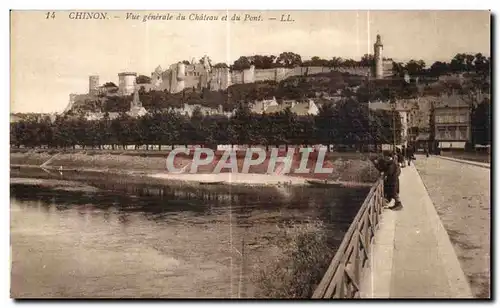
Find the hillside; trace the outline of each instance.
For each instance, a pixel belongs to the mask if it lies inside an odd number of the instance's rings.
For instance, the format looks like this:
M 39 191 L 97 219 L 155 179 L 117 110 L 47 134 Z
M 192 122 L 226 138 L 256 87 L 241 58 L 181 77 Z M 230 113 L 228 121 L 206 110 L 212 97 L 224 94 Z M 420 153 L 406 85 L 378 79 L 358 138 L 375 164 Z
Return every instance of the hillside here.
M 240 103 L 248 103 L 258 100 L 271 99 L 275 97 L 278 101 L 285 100 L 299 100 L 308 98 L 325 97 L 336 95 L 347 88 L 353 88 L 361 85 L 366 77 L 337 72 L 329 72 L 305 76 L 294 76 L 280 82 L 267 81 L 245 84 L 236 84 L 223 91 L 215 91 L 191 89 L 187 89 L 179 93 L 169 93 L 165 91 L 152 91 L 146 92 L 143 87 L 139 91 L 140 101 L 147 110 L 171 108 L 181 108 L 184 103 L 195 104 L 218 109 L 221 104 L 225 111 L 231 111 Z M 114 95 L 108 95 L 96 98 L 88 97 L 73 105 L 72 111 L 77 113 L 94 112 L 125 112 L 129 110 L 132 96 L 122 97 Z

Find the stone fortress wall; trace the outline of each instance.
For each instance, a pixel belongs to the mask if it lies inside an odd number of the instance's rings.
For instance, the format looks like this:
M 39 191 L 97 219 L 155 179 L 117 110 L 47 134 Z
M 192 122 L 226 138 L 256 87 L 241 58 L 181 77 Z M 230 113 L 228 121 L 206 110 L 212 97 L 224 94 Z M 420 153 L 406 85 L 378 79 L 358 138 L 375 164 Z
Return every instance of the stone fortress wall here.
M 382 56 L 382 52 L 383 46 L 380 35 L 377 35 L 377 39 L 374 45 L 374 52 L 375 66 L 371 67 L 367 66 L 363 67 L 326 67 L 318 66 L 286 68 L 257 69 L 252 65 L 249 69 L 231 71 L 227 68 L 215 68 L 211 66 L 206 55 L 199 63 L 190 64 L 178 63 L 171 65 L 168 69 L 164 71 L 159 67 L 151 74 L 152 82 L 152 86 L 146 88 L 158 90 L 166 90 L 172 93 L 177 93 L 188 88 L 193 88 L 197 89 L 208 88 L 213 91 L 223 90 L 227 89 L 230 85 L 239 84 L 252 83 L 262 81 L 274 81 L 278 82 L 292 76 L 304 76 L 312 74 L 325 73 L 335 71 L 357 75 L 367 76 L 370 75 L 378 79 L 386 78 L 392 75 L 392 60 L 385 60 Z
M 294 76 L 304 76 L 313 74 L 324 73 L 335 71 L 357 75 L 367 76 L 371 74 L 372 68 L 368 67 L 339 68 L 331 67 L 319 67 L 315 66 L 307 67 L 285 68 L 257 69 L 252 65 L 249 69 L 235 71 L 231 71 L 227 68 L 212 68 L 211 70 L 205 71 L 202 64 L 192 64 L 188 65 L 181 63 L 170 65 L 170 68 L 162 72 L 153 72 L 151 76 L 152 80 L 152 86 L 144 88 L 159 90 L 166 90 L 173 93 L 176 93 L 188 88 L 209 88 L 213 91 L 224 90 L 230 86 L 236 84 L 241 84 L 252 83 L 262 81 L 274 81 L 279 82 L 287 78 Z M 392 61 L 390 64 L 392 69 Z
M 279 82 L 287 78 L 294 76 L 305 76 L 315 74 L 332 72 L 334 71 L 356 75 L 367 76 L 372 76 L 378 79 L 390 77 L 392 74 L 392 60 L 385 60 L 382 56 L 382 51 L 383 47 L 380 36 L 377 34 L 377 40 L 374 46 L 374 53 L 375 63 L 374 67 L 365 66 L 351 67 L 331 67 L 317 66 L 286 68 L 281 67 L 268 69 L 256 69 L 254 65 L 247 69 L 231 71 L 229 68 L 220 68 L 212 67 L 206 55 L 199 63 L 190 64 L 180 63 L 171 64 L 165 71 L 159 65 L 151 75 L 151 82 L 148 84 L 136 84 L 137 73 L 133 72 L 125 72 L 119 73 L 118 92 L 119 95 L 131 95 L 143 86 L 146 91 L 154 90 L 167 91 L 173 93 L 177 93 L 190 88 L 197 89 L 208 88 L 213 91 L 224 90 L 230 86 L 236 84 L 254 83 L 261 81 L 272 81 Z M 99 76 L 94 75 L 89 77 L 89 93 L 86 95 L 95 95 L 99 93 Z M 79 97 L 72 95 L 70 98 L 70 105 Z

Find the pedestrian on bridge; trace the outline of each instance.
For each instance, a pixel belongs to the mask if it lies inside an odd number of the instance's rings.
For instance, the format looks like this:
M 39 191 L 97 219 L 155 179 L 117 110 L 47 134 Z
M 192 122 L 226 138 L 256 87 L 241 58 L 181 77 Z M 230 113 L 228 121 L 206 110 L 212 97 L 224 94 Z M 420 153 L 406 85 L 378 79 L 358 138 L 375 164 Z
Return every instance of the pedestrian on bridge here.
M 408 162 L 408 166 L 412 165 L 411 164 L 411 162 L 414 158 L 415 160 L 414 153 L 414 148 L 413 146 L 409 146 L 406 151 L 406 154 Z
M 372 159 L 372 161 L 377 169 L 381 172 L 384 178 L 384 196 L 388 205 L 394 198 L 395 202 L 393 207 L 389 207 L 389 209 L 394 210 L 401 210 L 403 207 L 399 197 L 399 176 L 401 173 L 401 169 L 398 160 L 398 156 L 396 152 L 384 151 L 383 157 L 376 157 Z

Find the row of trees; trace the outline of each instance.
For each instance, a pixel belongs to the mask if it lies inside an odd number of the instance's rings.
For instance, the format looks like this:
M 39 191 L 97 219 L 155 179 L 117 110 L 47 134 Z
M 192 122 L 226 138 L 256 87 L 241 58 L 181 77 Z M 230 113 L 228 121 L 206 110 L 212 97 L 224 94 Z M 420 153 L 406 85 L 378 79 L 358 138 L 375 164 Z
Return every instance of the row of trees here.
M 358 147 L 369 144 L 393 143 L 394 135 L 400 136 L 401 126 L 399 115 L 386 111 L 372 111 L 365 105 L 352 100 L 346 100 L 334 105 L 328 104 L 323 106 L 317 116 L 298 116 L 287 109 L 278 113 L 266 115 L 253 114 L 243 105 L 238 108 L 234 117 L 228 118 L 221 116 L 204 116 L 196 110 L 191 118 L 186 117 L 173 112 L 160 112 L 149 114 L 141 118 L 131 118 L 124 113 L 118 118 L 110 121 L 108 117 L 98 121 L 87 121 L 83 118 L 59 117 L 52 123 L 48 118 L 38 120 L 34 118 L 11 124 L 11 144 L 17 146 L 36 147 L 40 146 L 57 147 L 73 147 L 77 145 L 97 147 L 108 144 L 124 146 L 129 145 L 154 145 L 197 144 L 210 146 L 220 144 L 278 145 L 287 144 L 340 144 Z
M 393 62 L 393 70 L 397 76 L 402 76 L 406 73 L 411 76 L 434 77 L 440 77 L 438 76 L 454 73 L 464 73 L 462 72 L 474 73 L 486 76 L 490 75 L 491 65 L 491 57 L 486 57 L 480 53 L 473 54 L 459 53 L 454 56 L 449 62 L 444 61 L 436 61 L 428 68 L 426 68 L 426 63 L 422 60 L 411 60 L 406 63 L 400 62 Z
M 489 100 L 485 100 L 478 105 L 473 107 L 471 118 L 472 138 L 472 144 L 486 145 L 491 144 L 491 133 L 492 129 L 491 122 L 491 104 Z
M 345 59 L 338 57 L 334 57 L 330 59 L 324 59 L 314 55 L 310 60 L 302 60 L 302 57 L 298 54 L 291 52 L 282 52 L 279 56 L 271 55 L 264 55 L 242 56 L 235 60 L 233 64 L 229 66 L 224 63 L 219 63 L 214 66 L 217 67 L 228 67 L 233 70 L 241 70 L 250 68 L 251 65 L 254 65 L 256 69 L 267 69 L 281 67 L 291 68 L 301 66 L 314 66 L 337 67 L 337 68 L 344 67 L 362 67 L 373 66 L 374 62 L 374 57 L 370 54 L 366 54 L 358 61 L 351 59 Z

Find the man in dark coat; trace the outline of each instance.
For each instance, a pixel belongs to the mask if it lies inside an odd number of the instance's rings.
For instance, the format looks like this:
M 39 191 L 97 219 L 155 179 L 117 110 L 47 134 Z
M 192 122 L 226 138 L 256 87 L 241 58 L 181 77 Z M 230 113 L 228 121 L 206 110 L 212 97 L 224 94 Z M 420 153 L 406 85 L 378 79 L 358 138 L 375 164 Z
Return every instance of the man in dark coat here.
M 412 165 L 411 164 L 411 160 L 414 159 L 414 148 L 413 146 L 409 146 L 406 151 L 407 158 L 408 162 L 408 166 Z
M 394 198 L 395 202 L 394 206 L 390 207 L 391 210 L 401 210 L 403 207 L 399 197 L 399 176 L 401 172 L 401 169 L 398 162 L 396 153 L 384 152 L 384 156 L 379 158 L 373 158 L 372 161 L 378 170 L 383 173 L 384 179 L 384 195 L 388 204 Z

